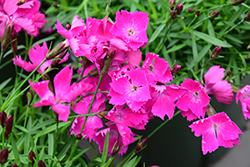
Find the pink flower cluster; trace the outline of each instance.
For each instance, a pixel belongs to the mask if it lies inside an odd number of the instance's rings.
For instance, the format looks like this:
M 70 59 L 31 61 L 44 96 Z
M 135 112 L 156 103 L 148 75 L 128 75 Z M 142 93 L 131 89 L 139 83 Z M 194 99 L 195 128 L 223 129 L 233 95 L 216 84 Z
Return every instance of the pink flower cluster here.
M 67 121 L 71 110 L 78 115 L 90 114 L 94 115 L 86 117 L 77 117 L 74 121 L 71 128 L 71 134 L 81 134 L 90 140 L 94 140 L 99 146 L 100 152 L 102 152 L 106 134 L 108 130 L 110 136 L 109 145 L 109 154 L 112 154 L 112 148 L 116 147 L 120 148 L 119 154 L 124 154 L 127 150 L 128 145 L 136 140 L 131 128 L 140 130 L 144 130 L 148 121 L 156 116 L 163 120 L 167 114 L 168 119 L 172 119 L 176 108 L 180 110 L 183 117 L 186 117 L 188 121 L 199 119 L 190 126 L 196 137 L 202 135 L 202 150 L 204 154 L 216 150 L 219 146 L 228 147 L 233 147 L 233 144 L 239 145 L 239 134 L 242 134 L 239 128 L 229 118 L 224 112 L 218 113 L 208 113 L 209 117 L 205 118 L 210 100 L 209 94 L 213 94 L 218 101 L 227 104 L 234 99 L 233 91 L 230 84 L 225 80 L 223 80 L 225 70 L 219 66 L 212 66 L 204 76 L 205 81 L 205 85 L 191 79 L 187 79 L 178 86 L 170 83 L 173 79 L 167 60 L 162 59 L 159 55 L 152 53 L 147 53 L 145 60 L 140 68 L 139 66 L 142 59 L 142 54 L 139 49 L 147 44 L 148 40 L 146 32 L 149 19 L 147 14 L 142 12 L 137 12 L 131 13 L 124 11 L 118 11 L 116 14 L 116 22 L 112 23 L 106 18 L 99 20 L 92 18 L 88 18 L 86 22 L 77 16 L 74 17 L 70 28 L 65 29 L 58 20 L 56 26 L 59 34 L 66 38 L 63 47 L 70 47 L 76 57 L 84 56 L 86 61 L 81 62 L 82 68 L 78 69 L 79 76 L 77 83 L 71 84 L 73 73 L 73 67 L 66 66 L 54 77 L 53 86 L 49 87 L 49 81 L 43 81 L 35 83 L 29 82 L 31 86 L 41 99 L 41 100 L 33 106 L 52 106 L 52 108 L 59 116 L 59 120 Z M 29 56 L 32 63 L 23 61 L 19 56 L 13 59 L 14 63 L 27 71 L 31 71 L 41 63 L 43 59 L 48 56 L 48 49 L 45 42 L 42 47 L 36 45 L 35 48 L 30 50 Z M 250 89 L 247 88 L 236 96 L 243 103 L 246 116 L 249 109 L 248 94 Z M 47 60 L 37 71 L 42 74 L 51 64 L 51 60 Z M 93 103 L 92 104 L 93 93 L 97 88 L 99 77 L 103 78 Z M 107 111 L 106 107 L 107 99 L 112 106 L 111 110 Z M 104 125 L 102 117 L 106 120 Z
M 0 3 L 0 37 L 3 39 L 6 34 L 7 30 L 8 29 L 13 28 L 13 31 L 16 33 L 20 31 L 22 29 L 26 30 L 29 34 L 33 34 L 34 36 L 38 35 L 40 29 L 45 22 L 46 24 L 45 15 L 40 12 L 39 10 L 40 6 L 40 2 L 37 0 L 27 0 L 23 1 L 17 0 L 1 0 Z

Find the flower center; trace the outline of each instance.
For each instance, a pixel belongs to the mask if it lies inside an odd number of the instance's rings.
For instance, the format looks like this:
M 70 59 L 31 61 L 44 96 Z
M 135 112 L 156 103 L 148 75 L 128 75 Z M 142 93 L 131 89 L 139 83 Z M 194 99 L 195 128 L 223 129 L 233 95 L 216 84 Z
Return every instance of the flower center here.
M 129 36 L 133 36 L 135 33 L 136 32 L 131 29 L 130 29 L 127 31 L 128 35 Z
M 132 87 L 132 92 L 134 92 L 138 89 L 137 88 L 134 84 Z

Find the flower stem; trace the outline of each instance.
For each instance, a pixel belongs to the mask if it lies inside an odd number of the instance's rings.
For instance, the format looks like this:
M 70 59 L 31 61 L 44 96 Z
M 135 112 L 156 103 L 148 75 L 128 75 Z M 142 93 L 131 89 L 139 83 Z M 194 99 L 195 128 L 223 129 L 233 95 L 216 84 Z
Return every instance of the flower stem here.
M 224 33 L 224 35 L 231 31 L 232 30 L 236 27 L 243 22 L 244 22 L 244 19 L 241 20 L 241 21 L 236 24 Z
M 9 94 L 11 95 L 9 95 L 4 103 L 1 108 L 1 111 L 5 110 L 10 103 L 16 98 L 24 92 L 23 90 L 21 93 L 20 93 L 14 98 L 12 97 L 14 97 L 16 92 L 20 89 L 21 89 L 21 88 L 28 80 L 37 70 L 46 60 L 45 58 L 37 67 L 36 69 L 32 71 L 26 79 L 21 83 L 17 89 L 13 89 L 12 91 L 13 92 Z M 28 86 L 25 90 L 30 87 Z
M 95 91 L 91 102 L 88 110 L 87 115 L 85 118 L 83 125 L 81 129 L 80 134 L 82 134 L 88 117 L 88 113 L 89 114 L 91 109 L 97 93 L 100 86 L 100 84 L 104 76 L 100 76 L 98 83 L 98 84 Z M 69 157 L 65 163 L 67 164 L 73 156 L 76 149 L 80 140 L 77 140 Z

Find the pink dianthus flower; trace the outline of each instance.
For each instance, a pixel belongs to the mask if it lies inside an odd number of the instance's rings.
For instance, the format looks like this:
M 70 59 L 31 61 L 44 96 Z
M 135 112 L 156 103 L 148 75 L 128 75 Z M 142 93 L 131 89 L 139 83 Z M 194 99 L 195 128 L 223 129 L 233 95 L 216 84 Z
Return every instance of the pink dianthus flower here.
M 202 135 L 202 149 L 204 156 L 208 152 L 210 153 L 214 151 L 220 146 L 227 147 L 225 148 L 230 148 L 234 147 L 233 144 L 238 145 L 239 145 L 239 134 L 243 134 L 242 132 L 234 122 L 230 120 L 226 113 L 222 112 L 221 112 L 207 118 L 199 120 L 195 122 L 191 125 L 189 126 L 192 130 L 192 132 L 196 132 L 193 134 L 197 137 Z
M 236 96 L 236 101 L 238 105 L 238 101 L 240 100 L 241 105 L 243 113 L 243 114 L 245 118 L 246 119 L 250 118 L 250 86 L 248 85 L 245 86 L 238 92 Z
M 170 83 L 170 80 L 173 80 L 173 78 L 171 74 L 171 72 L 169 68 L 169 64 L 163 59 L 159 58 L 159 55 L 152 53 L 147 53 L 146 56 L 146 58 L 142 66 L 142 71 L 143 69 L 146 73 L 147 78 L 149 83 L 154 84 L 158 82 L 164 83 Z
M 186 79 L 181 85 L 182 88 L 186 88 L 187 90 L 182 97 L 177 101 L 176 106 L 180 109 L 182 114 L 184 117 L 187 116 L 187 120 L 192 120 L 200 117 L 204 118 L 206 110 L 206 108 L 210 101 L 210 97 L 204 92 L 203 87 L 200 83 L 194 80 L 190 79 Z
M 141 107 L 144 104 L 151 98 L 148 84 L 145 73 L 139 68 L 138 68 L 128 71 L 127 71 L 126 75 L 119 77 L 121 78 L 116 78 L 110 85 L 111 87 L 109 95 L 111 97 L 110 102 L 112 104 L 116 105 L 120 105 L 127 104 L 133 111 L 137 112 Z
M 140 47 L 141 47 L 145 46 L 148 41 L 146 30 L 147 30 L 148 22 L 149 21 L 148 14 L 143 12 L 139 12 L 137 11 L 131 14 L 131 13 L 122 10 L 121 12 L 117 10 L 116 17 L 116 21 L 115 23 L 110 30 L 111 34 L 124 40 L 127 44 L 132 50 L 136 50 Z
M 226 81 L 221 79 L 224 77 L 224 73 L 225 69 L 224 68 L 220 68 L 220 66 L 212 66 L 207 72 L 204 76 L 205 80 L 205 92 L 208 94 L 213 94 L 217 100 L 219 102 L 227 104 L 229 104 L 231 103 L 229 102 L 234 100 L 233 88 L 232 90 L 231 84 Z
M 31 86 L 41 99 L 38 103 L 34 104 L 34 107 L 47 106 L 52 106 L 52 110 L 53 110 L 59 115 L 58 119 L 63 121 L 66 122 L 70 113 L 70 102 L 84 91 L 85 91 L 91 88 L 92 86 L 88 84 L 81 83 L 75 84 L 75 83 L 71 85 L 70 86 L 73 73 L 73 68 L 71 69 L 70 70 L 69 65 L 65 67 L 54 77 L 54 82 L 55 94 L 48 88 L 49 81 L 43 81 L 35 83 L 33 83 L 29 81 L 30 86 Z

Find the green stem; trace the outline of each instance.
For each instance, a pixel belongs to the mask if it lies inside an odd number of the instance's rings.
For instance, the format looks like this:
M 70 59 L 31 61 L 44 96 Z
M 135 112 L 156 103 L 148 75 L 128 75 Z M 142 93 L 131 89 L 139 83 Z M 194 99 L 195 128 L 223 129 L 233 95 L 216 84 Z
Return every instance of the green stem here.
M 197 22 L 197 23 L 190 27 L 191 29 L 197 26 L 208 19 L 212 17 L 209 16 L 205 18 Z
M 98 83 L 98 84 L 95 91 L 91 102 L 88 110 L 87 114 L 89 114 L 91 109 L 97 93 L 100 86 L 100 84 L 104 76 L 100 76 Z M 78 145 L 79 141 L 80 140 L 77 140 L 69 157 L 65 163 L 67 164 L 73 156 L 76 149 Z M 83 132 L 83 130 L 85 126 L 88 116 L 86 116 L 84 121 L 83 125 L 79 134 L 82 134 Z
M 196 19 L 197 17 L 197 15 L 195 15 L 195 16 L 192 21 L 191 21 L 187 27 L 188 29 Z
M 153 135 L 162 127 L 168 122 L 171 120 L 169 119 L 168 119 L 165 121 L 152 132 L 148 135 L 148 139 L 149 138 Z M 179 114 L 180 112 L 180 110 L 174 114 L 173 117 L 173 118 Z
M 103 76 L 100 76 L 98 83 L 98 84 L 95 91 L 91 102 L 88 110 L 87 114 L 89 114 L 92 107 L 94 101 L 97 93 L 100 86 L 100 84 L 103 78 Z M 87 120 L 88 116 L 86 116 L 82 127 L 80 133 L 81 135 L 82 133 Z
M 106 9 L 106 17 L 108 17 L 109 13 L 110 3 L 111 5 L 111 0 L 108 0 L 108 3 Z
M 77 115 L 71 116 L 67 118 L 70 119 L 78 117 L 82 117 L 91 116 L 95 116 L 97 114 L 95 113 L 91 114 L 89 114 Z
M 206 63 L 205 65 L 195 72 L 196 76 L 202 69 L 204 69 L 212 59 L 210 58 Z
M 20 89 L 21 89 L 21 88 L 28 80 L 37 70 L 46 60 L 45 58 L 37 67 L 36 69 L 32 71 L 26 79 L 21 83 L 17 89 L 13 89 L 12 91 L 17 91 Z M 1 111 L 5 110 L 7 107 L 14 99 L 12 99 L 15 95 L 15 93 L 14 92 L 10 94 L 10 97 L 9 95 L 1 108 Z M 19 96 L 14 97 L 16 98 Z M 20 95 L 20 94 L 21 93 L 17 94 Z M 23 90 L 22 93 L 24 92 Z
M 0 66 L 2 61 L 3 55 L 3 50 L 1 48 L 0 59 Z
M 244 19 L 242 19 L 242 20 L 229 29 L 229 30 L 224 33 L 224 35 L 231 31 L 232 30 L 236 27 L 243 22 L 244 22 Z
M 24 123 L 23 127 L 26 128 L 26 125 L 29 111 L 29 107 L 27 107 L 26 112 Z

